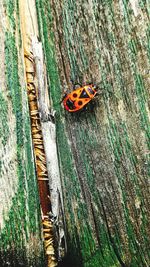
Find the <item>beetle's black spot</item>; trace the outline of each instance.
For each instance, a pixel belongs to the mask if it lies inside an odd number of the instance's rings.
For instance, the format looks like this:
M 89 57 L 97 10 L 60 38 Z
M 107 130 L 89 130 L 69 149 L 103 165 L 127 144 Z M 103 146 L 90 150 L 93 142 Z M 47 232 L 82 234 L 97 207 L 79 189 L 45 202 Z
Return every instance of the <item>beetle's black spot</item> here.
M 82 105 L 82 101 L 78 101 L 78 105 L 82 106 L 80 105 Z
M 84 89 L 83 90 L 79 98 L 89 98 L 89 96 Z
M 76 98 L 77 96 L 76 92 L 75 94 L 74 92 L 73 97 Z

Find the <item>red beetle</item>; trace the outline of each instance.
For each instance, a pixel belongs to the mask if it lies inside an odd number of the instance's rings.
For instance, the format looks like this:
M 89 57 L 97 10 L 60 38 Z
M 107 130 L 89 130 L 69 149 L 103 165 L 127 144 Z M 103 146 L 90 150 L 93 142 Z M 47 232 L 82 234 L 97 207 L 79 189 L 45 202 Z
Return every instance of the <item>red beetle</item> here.
M 98 88 L 94 85 L 92 84 L 88 84 L 90 85 L 81 86 L 76 89 L 70 93 L 65 95 L 62 100 L 64 107 L 67 111 L 71 112 L 75 112 L 80 110 L 84 107 L 98 94 L 96 90 Z

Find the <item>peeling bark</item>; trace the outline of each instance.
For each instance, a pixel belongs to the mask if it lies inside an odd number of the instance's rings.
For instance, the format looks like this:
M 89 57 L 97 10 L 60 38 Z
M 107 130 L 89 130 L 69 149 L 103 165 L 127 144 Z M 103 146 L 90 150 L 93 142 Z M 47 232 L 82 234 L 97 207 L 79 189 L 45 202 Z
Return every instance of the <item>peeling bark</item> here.
M 43 137 L 44 146 L 46 157 L 46 162 L 49 181 L 50 193 L 50 198 L 52 210 L 52 214 L 51 215 L 54 220 L 55 226 L 58 230 L 57 236 L 58 240 L 58 248 L 57 248 L 59 256 L 59 260 L 64 256 L 66 248 L 66 244 L 64 226 L 64 211 L 62 193 L 61 183 L 59 170 L 58 161 L 56 142 L 55 114 L 51 109 L 50 111 L 50 106 L 47 86 L 45 69 L 42 48 L 42 43 L 38 42 L 37 37 L 33 37 L 32 41 L 33 55 L 35 61 L 36 69 L 36 73 L 38 84 L 38 108 L 40 116 L 41 121 L 41 125 Z

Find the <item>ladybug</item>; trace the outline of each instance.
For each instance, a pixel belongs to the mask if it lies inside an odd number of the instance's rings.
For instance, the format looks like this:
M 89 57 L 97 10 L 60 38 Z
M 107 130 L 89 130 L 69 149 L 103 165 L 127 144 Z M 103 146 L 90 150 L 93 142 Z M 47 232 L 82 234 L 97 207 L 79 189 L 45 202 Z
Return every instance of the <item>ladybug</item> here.
M 72 112 L 76 112 L 82 109 L 98 94 L 96 90 L 98 88 L 94 85 L 92 84 L 88 84 L 90 85 L 81 86 L 74 90 L 70 93 L 69 94 L 65 94 L 61 102 L 63 102 L 64 107 L 67 111 Z

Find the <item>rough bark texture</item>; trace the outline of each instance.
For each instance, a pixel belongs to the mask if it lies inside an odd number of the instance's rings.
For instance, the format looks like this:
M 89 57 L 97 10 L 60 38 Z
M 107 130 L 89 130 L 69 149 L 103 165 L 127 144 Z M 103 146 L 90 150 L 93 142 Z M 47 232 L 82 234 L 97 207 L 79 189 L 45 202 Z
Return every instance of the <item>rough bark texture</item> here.
M 70 1 L 58 1 L 54 0 L 42 1 L 36 0 L 40 31 L 46 56 L 50 87 L 50 94 L 56 114 L 57 141 L 64 198 L 68 242 L 69 266 L 78 266 L 95 267 L 104 266 L 108 267 L 117 266 L 149 266 L 149 229 L 148 225 L 149 205 L 148 177 L 149 122 L 148 97 L 148 90 L 150 79 L 149 58 L 150 60 L 149 35 L 150 31 L 149 24 L 150 7 L 148 1 Z M 65 88 L 69 93 L 72 89 L 71 79 L 75 83 L 93 81 L 100 86 L 101 95 L 95 102 L 95 107 L 77 114 L 68 114 L 59 104 Z
M 18 1 L 0 0 L 0 63 L 1 67 L 0 76 L 0 163 L 0 239 L 0 266 L 25 266 L 44 266 L 44 261 L 43 244 L 41 234 L 41 230 L 40 209 L 33 153 L 29 112 L 26 87 L 24 76 L 24 70 L 22 42 L 20 30 L 20 18 Z
M 150 75 L 150 2 L 146 0 L 77 0 L 35 0 L 36 5 L 40 36 L 43 46 L 48 76 L 49 92 L 51 103 L 56 112 L 55 116 L 56 126 L 57 145 L 64 202 L 68 253 L 61 267 L 84 267 L 146 267 L 150 266 L 150 256 L 149 200 L 149 138 L 150 134 L 149 121 L 150 115 L 148 106 Z M 22 44 L 20 30 L 20 14 L 17 0 L 0 0 L 0 61 L 1 65 L 0 80 L 0 149 L 1 153 L 0 170 L 0 221 L 1 225 L 0 234 L 0 266 L 44 266 L 39 214 L 40 214 L 31 138 L 30 122 L 24 78 Z M 98 84 L 101 93 L 94 103 L 94 107 L 90 105 L 86 111 L 76 114 L 68 114 L 59 103 L 63 95 L 63 90 L 71 91 L 75 83 L 91 82 Z M 32 13 L 32 6 L 29 0 L 30 9 Z

